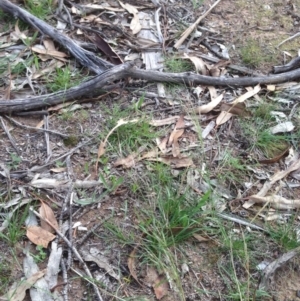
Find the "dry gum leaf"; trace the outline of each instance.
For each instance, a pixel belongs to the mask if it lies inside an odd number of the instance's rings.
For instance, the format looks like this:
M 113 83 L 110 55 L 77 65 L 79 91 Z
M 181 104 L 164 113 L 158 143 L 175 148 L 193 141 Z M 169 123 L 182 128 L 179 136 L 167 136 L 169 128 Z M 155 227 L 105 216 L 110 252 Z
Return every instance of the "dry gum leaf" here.
M 54 213 L 50 207 L 47 204 L 43 203 L 42 203 L 40 208 L 39 211 L 40 214 L 43 219 L 41 219 L 41 227 L 45 230 L 52 233 L 56 233 L 54 229 L 58 230 L 59 228 L 59 226 L 54 214 Z M 54 227 L 52 227 L 44 220 L 46 220 Z
M 21 301 L 25 298 L 26 294 L 26 290 L 30 289 L 36 282 L 38 279 L 42 278 L 45 274 L 46 270 L 42 270 L 44 271 L 39 271 L 20 283 L 18 283 L 17 289 L 14 284 L 12 287 L 6 295 L 1 297 L 0 298 L 2 300 L 17 301 Z
M 36 245 L 46 248 L 48 247 L 49 242 L 51 242 L 56 236 L 49 232 L 38 226 L 30 226 L 32 227 L 28 227 L 27 230 L 26 235 L 30 241 Z

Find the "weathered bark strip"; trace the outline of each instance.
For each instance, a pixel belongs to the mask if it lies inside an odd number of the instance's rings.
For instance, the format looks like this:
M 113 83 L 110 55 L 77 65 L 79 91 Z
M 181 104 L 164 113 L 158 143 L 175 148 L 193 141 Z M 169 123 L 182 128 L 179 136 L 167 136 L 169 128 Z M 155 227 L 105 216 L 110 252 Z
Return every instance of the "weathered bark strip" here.
M 26 22 L 38 30 L 42 34 L 50 37 L 64 47 L 78 60 L 80 64 L 88 68 L 97 74 L 99 74 L 114 65 L 94 55 L 93 53 L 83 49 L 70 38 L 62 34 L 50 25 L 29 13 L 25 10 L 7 0 L 0 0 L 0 8 L 5 12 L 9 13 L 15 17 L 15 18 L 19 18 Z
M 61 103 L 72 100 L 76 101 L 79 98 L 83 96 L 92 96 L 97 94 L 101 88 L 111 82 L 125 77 L 126 70 L 132 67 L 133 63 L 132 62 L 116 66 L 94 77 L 90 80 L 83 83 L 77 86 L 64 91 L 60 91 L 55 93 L 33 97 L 25 99 L 19 99 L 7 101 L 0 101 L 0 113 L 10 113 L 30 110 L 43 108 Z

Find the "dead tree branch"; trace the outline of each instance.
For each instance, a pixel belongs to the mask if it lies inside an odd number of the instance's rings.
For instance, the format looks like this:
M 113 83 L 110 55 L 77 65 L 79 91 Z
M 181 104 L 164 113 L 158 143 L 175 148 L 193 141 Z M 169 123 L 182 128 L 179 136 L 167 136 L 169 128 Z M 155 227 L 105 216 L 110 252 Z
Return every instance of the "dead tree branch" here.
M 25 10 L 7 0 L 0 0 L 0 7 L 3 11 L 8 13 L 12 15 L 16 18 L 19 18 L 30 25 L 38 30 L 42 35 L 50 37 L 68 50 L 78 61 L 82 65 L 88 68 L 97 74 L 101 73 L 114 65 L 94 55 L 93 53 L 83 49 L 71 39 L 58 31 L 50 25 L 36 17 L 31 14 Z
M 11 14 L 15 17 L 19 18 L 30 24 L 44 35 L 50 36 L 54 40 L 64 47 L 82 64 L 98 75 L 91 79 L 77 86 L 67 90 L 45 95 L 33 97 L 26 99 L 18 99 L 7 101 L 0 101 L 0 113 L 11 113 L 43 108 L 72 100 L 75 101 L 84 96 L 94 96 L 107 84 L 122 78 L 130 77 L 140 79 L 157 82 L 183 83 L 188 86 L 199 85 L 226 86 L 232 87 L 251 86 L 259 84 L 277 84 L 290 81 L 295 80 L 300 78 L 300 69 L 293 70 L 288 72 L 266 76 L 246 77 L 236 78 L 226 77 L 213 77 L 200 75 L 189 72 L 183 73 L 167 73 L 140 69 L 133 67 L 133 63 L 127 63 L 113 67 L 113 65 L 101 59 L 91 52 L 87 51 L 82 48 L 71 39 L 61 33 L 45 22 L 35 17 L 23 9 L 13 4 L 7 0 L 0 0 L 0 8 L 4 11 Z

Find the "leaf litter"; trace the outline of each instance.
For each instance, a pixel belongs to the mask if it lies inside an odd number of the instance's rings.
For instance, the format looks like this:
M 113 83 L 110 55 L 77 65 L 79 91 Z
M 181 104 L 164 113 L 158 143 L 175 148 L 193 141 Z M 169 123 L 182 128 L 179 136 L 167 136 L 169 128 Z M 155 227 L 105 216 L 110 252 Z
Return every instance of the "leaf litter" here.
M 298 130 L 297 83 L 249 87 L 245 90 L 200 85 L 194 95 L 187 85 L 172 88 L 165 84 L 151 85 L 142 80 L 127 79 L 126 88 L 113 87 L 105 102 L 91 102 L 88 92 L 84 100 L 89 107 L 79 106 L 75 111 L 67 110 L 58 115 L 55 111 L 75 103 L 65 103 L 30 116 L 13 116 L 15 120 L 34 127 L 39 123 L 42 130 L 50 122 L 50 127 L 71 137 L 75 144 L 86 141 L 86 137 L 92 137 L 92 144 L 83 145 L 61 160 L 57 160 L 71 149 L 59 137 L 50 135 L 50 141 L 44 138 L 44 133 L 16 127 L 11 123 L 2 140 L 6 151 L 1 154 L 1 178 L 7 186 L 9 193 L 19 201 L 7 207 L 1 206 L 3 213 L 1 232 L 6 231 L 15 217 L 30 203 L 35 203 L 29 191 L 34 188 L 41 194 L 49 194 L 60 203 L 59 211 L 43 202 L 40 205 L 41 227 L 34 225 L 27 226 L 27 237 L 33 244 L 47 248 L 51 241 L 55 261 L 49 259 L 48 270 L 60 261 L 62 250 L 55 247 L 56 231 L 42 220 L 47 220 L 58 230 L 62 231 L 62 221 L 68 219 L 71 224 L 67 234 L 68 239 L 75 240 L 75 250 L 80 250 L 72 231 L 72 224 L 79 221 L 88 230 L 88 242 L 96 247 L 80 252 L 92 271 L 95 263 L 101 271 L 99 280 L 108 283 L 102 299 L 107 300 L 119 290 L 123 298 L 147 295 L 147 298 L 182 300 L 168 269 L 160 270 L 152 264 L 142 264 L 139 260 L 142 256 L 140 247 L 128 248 L 141 243 L 137 238 L 123 245 L 111 238 L 104 241 L 98 237 L 109 237 L 109 233 L 117 230 L 110 225 L 96 233 L 89 233 L 90 229 L 113 211 L 115 226 L 140 236 L 139 227 L 144 217 L 136 212 L 154 209 L 139 201 L 144 195 L 133 195 L 134 185 L 129 179 L 143 179 L 147 172 L 153 172 L 157 167 L 154 162 L 166 164 L 174 180 L 183 172 L 196 171 L 189 175 L 189 186 L 199 196 L 213 188 L 214 204 L 202 204 L 203 211 L 215 210 L 221 219 L 233 221 L 228 228 L 237 232 L 244 226 L 246 233 L 256 222 L 260 222 L 275 208 L 276 221 L 281 220 L 285 212 L 295 214 L 295 224 L 299 216 L 293 209 L 299 208 L 299 153 L 299 136 L 291 139 L 290 155 L 294 152 L 293 162 L 288 164 L 285 151 L 271 158 L 262 158 L 260 151 L 248 146 L 247 135 L 242 133 L 239 120 L 250 120 L 264 98 L 284 105 L 278 107 L 289 116 L 287 120 L 277 119 L 265 128 L 270 134 L 294 133 Z M 178 58 L 192 61 L 194 71 L 208 76 L 229 77 L 242 77 L 242 74 L 230 73 L 228 54 L 234 62 L 244 66 L 245 59 L 238 61 L 234 43 L 239 42 L 238 31 L 231 31 L 234 41 L 227 36 L 227 24 L 236 29 L 234 10 L 230 1 L 205 2 L 196 9 L 192 8 L 193 3 L 178 3 L 158 8 L 155 0 L 151 3 L 111 2 L 103 4 L 74 4 L 66 8 L 74 21 L 92 27 L 96 24 L 101 29 L 90 39 L 86 39 L 89 49 L 99 47 L 108 61 L 121 63 L 127 55 L 134 55 L 138 65 L 149 69 L 162 70 L 171 45 L 178 49 Z M 0 86 L 5 89 L 6 99 L 14 99 L 24 95 L 29 99 L 33 92 L 47 94 L 46 82 L 51 81 L 50 75 L 70 64 L 78 68 L 68 52 L 50 38 L 36 40 L 33 30 L 21 30 L 18 22 L 11 31 L 5 31 L 0 20 L 3 37 L 0 55 L 8 63 L 3 74 L 10 79 Z M 230 290 L 221 279 L 216 264 L 221 256 L 213 252 L 212 239 L 208 233 L 192 235 L 200 243 L 195 253 L 189 246 L 184 250 L 186 258 L 178 254 L 177 270 L 181 270 L 180 260 L 190 260 L 180 280 L 185 296 L 192 300 L 198 300 L 205 296 L 206 300 L 215 300 L 210 290 L 226 295 Z M 156 138 L 141 143 L 136 136 L 135 147 L 127 145 L 126 126 L 132 123 L 139 130 L 141 120 L 146 119 L 152 131 L 158 133 Z M 113 116 L 116 106 L 130 103 L 136 90 L 154 93 L 154 98 L 146 96 L 142 106 L 135 106 L 134 112 L 121 109 L 118 113 L 122 118 Z M 272 19 L 264 7 L 260 7 L 262 14 L 261 22 L 254 31 L 246 29 L 250 36 L 267 31 L 264 22 Z M 223 60 L 213 64 L 201 56 L 207 44 L 209 56 L 223 55 Z M 79 300 L 86 291 L 85 286 L 79 283 L 78 294 L 69 290 L 72 300 Z M 204 39 L 208 44 L 192 43 L 198 39 L 195 29 L 209 32 Z M 155 275 L 149 283 L 150 290 L 138 286 L 130 279 L 130 275 L 139 283 L 144 283 L 151 273 Z M 249 22 L 253 22 L 246 7 L 240 2 L 234 9 L 242 12 Z M 24 287 L 20 286 L 15 300 L 23 300 L 25 291 L 31 287 L 34 280 Z M 82 34 L 72 36 L 77 40 L 90 33 L 89 29 L 78 27 Z M 46 148 L 52 149 L 53 164 L 47 165 Z M 236 215 L 243 207 L 251 217 L 247 220 Z M 263 178 L 253 160 L 262 163 L 269 159 L 268 167 L 261 165 Z M 57 283 L 57 279 L 45 284 L 45 291 L 52 289 Z M 233 160 L 241 158 L 248 169 L 244 169 Z M 295 291 L 281 289 L 277 294 L 291 295 Z M 281 18 L 277 28 L 287 28 L 288 24 Z M 182 35 L 177 25 L 179 21 L 187 28 Z M 121 177 L 126 177 L 125 187 L 116 184 Z M 183 179 L 176 188 L 180 194 L 185 183 Z M 78 208 L 76 200 L 89 200 Z M 276 260 L 276 253 L 272 255 L 260 259 Z M 206 224 L 214 230 L 214 222 L 208 220 Z M 229 177 L 222 183 L 221 175 L 227 173 Z M 11 147 L 14 141 L 21 156 Z M 70 197 L 71 189 L 76 195 L 75 202 Z M 230 12 L 225 23 L 221 15 Z M 284 250 L 268 242 L 282 254 Z M 179 51 L 181 43 L 186 46 L 184 52 Z M 266 65 L 256 67 L 265 73 Z M 76 280 L 68 279 L 69 284 L 75 286 Z M 241 271 L 237 276 L 243 281 L 244 276 Z M 157 194 L 152 186 L 151 198 Z M 35 270 L 37 266 L 30 264 L 29 270 Z M 39 167 L 39 172 L 32 170 L 33 165 Z M 81 70 L 84 76 L 88 76 L 87 70 Z M 27 261 L 32 262 L 32 258 L 27 254 Z M 232 211 L 232 217 L 223 210 Z M 10 56 L 17 53 L 18 60 Z M 272 31 L 266 39 L 273 38 Z M 90 255 L 91 249 L 97 256 Z M 82 269 L 75 263 L 75 269 Z M 207 261 L 211 268 L 202 262 Z M 120 188 L 116 194 L 116 185 Z M 248 45 L 250 53 L 252 45 Z

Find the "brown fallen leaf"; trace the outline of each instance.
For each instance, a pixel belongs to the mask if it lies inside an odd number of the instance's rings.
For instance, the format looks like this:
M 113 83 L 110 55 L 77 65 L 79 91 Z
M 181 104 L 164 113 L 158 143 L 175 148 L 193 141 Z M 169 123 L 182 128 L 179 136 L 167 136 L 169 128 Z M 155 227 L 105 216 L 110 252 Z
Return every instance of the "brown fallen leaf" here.
M 26 235 L 30 241 L 36 245 L 41 246 L 45 248 L 47 248 L 50 241 L 52 241 L 56 236 L 49 232 L 38 226 L 31 226 L 27 228 L 27 230 Z
M 223 103 L 220 108 L 221 111 L 228 112 L 234 115 L 240 116 L 243 117 L 247 117 L 251 116 L 250 112 L 247 111 L 245 103 L 239 103 L 233 104 Z
M 66 167 L 59 167 L 57 168 L 52 168 L 49 170 L 55 173 L 57 173 L 64 172 L 66 169 Z
M 148 158 L 147 159 L 147 160 L 152 161 L 161 162 L 171 166 L 171 167 L 176 168 L 180 168 L 193 166 L 193 162 L 191 158 L 189 157 L 180 157 L 166 156 L 166 157 Z
M 154 149 L 146 153 L 141 156 L 141 160 L 146 159 L 157 158 L 158 156 L 158 149 Z
M 243 102 L 248 99 L 252 97 L 258 93 L 261 89 L 260 85 L 259 84 L 257 85 L 251 90 L 247 92 L 235 99 L 232 103 L 234 104 L 238 103 Z
M 210 239 L 203 237 L 200 235 L 196 233 L 194 233 L 193 236 L 198 242 L 205 242 L 210 240 Z
M 180 118 L 181 117 L 177 115 L 175 116 L 170 117 L 160 120 L 156 120 L 154 119 L 149 122 L 150 125 L 155 126 L 160 126 L 173 124 L 176 120 Z
M 177 138 L 177 139 L 183 134 L 184 130 L 184 117 L 182 114 L 177 121 L 177 122 L 169 138 L 168 145 L 170 145 L 174 142 L 172 141 Z
M 166 277 L 163 276 L 159 276 L 156 281 L 154 285 L 153 286 L 154 291 L 157 299 L 160 300 L 162 298 L 166 295 L 167 295 L 169 288 L 168 281 L 167 283 Z
M 53 210 L 46 204 L 43 201 L 39 210 L 39 212 L 40 214 L 43 219 L 41 219 L 41 227 L 45 230 L 52 233 L 55 233 L 55 229 L 58 230 L 59 228 L 59 226 L 54 214 Z M 52 227 L 44 220 L 46 220 L 54 227 Z
M 158 147 L 163 154 L 166 154 L 168 151 L 167 145 L 168 139 L 168 137 L 165 137 L 162 139 L 157 138 L 156 141 Z
M 189 59 L 194 65 L 197 72 L 197 73 L 200 72 L 200 74 L 204 75 L 208 75 L 208 74 L 205 62 L 204 63 L 203 59 L 195 56 L 190 56 L 186 53 L 185 52 L 183 58 L 185 59 Z
M 60 59 L 64 58 L 68 56 L 66 53 L 55 50 L 49 50 L 41 48 L 34 46 L 30 48 L 32 49 L 31 50 L 37 53 L 47 55 L 52 56 L 58 59 Z
M 14 284 L 7 294 L 1 297 L 0 296 L 0 300 L 15 301 L 21 301 L 25 298 L 26 294 L 26 290 L 30 289 L 36 282 L 39 279 L 45 275 L 46 271 L 47 270 L 43 270 L 35 273 L 31 276 L 25 280 L 23 280 L 20 284 L 19 282 L 17 287 L 14 286 Z
M 135 262 L 136 256 L 136 252 L 138 248 L 138 245 L 134 247 L 134 248 L 130 254 L 127 261 L 128 267 L 131 275 L 137 282 L 139 284 L 142 286 L 143 286 L 138 279 L 136 272 L 136 260 Z
M 129 4 L 128 3 L 124 4 L 120 1 L 119 0 L 120 5 L 129 12 L 129 13 L 133 15 L 133 17 L 130 24 L 130 29 L 131 29 L 133 34 L 136 34 L 141 31 L 142 27 L 140 22 L 139 20 L 138 11 L 136 7 Z
M 289 150 L 289 148 L 288 148 L 282 152 L 282 153 L 277 156 L 274 157 L 270 159 L 266 159 L 258 160 L 259 163 L 264 164 L 272 164 L 277 162 L 281 159 L 288 154 Z
M 196 112 L 199 114 L 203 113 L 207 113 L 214 109 L 222 100 L 224 95 L 224 93 L 221 94 L 215 98 L 209 103 L 198 107 L 197 109 L 196 107 Z
M 90 39 L 91 41 L 95 41 L 94 42 L 99 50 L 100 50 L 109 58 L 112 63 L 116 65 L 124 63 L 123 62 L 122 60 L 118 55 L 110 46 L 100 35 L 96 34 L 95 33 L 94 39 Z
M 162 275 L 159 275 L 156 270 L 152 267 L 149 267 L 147 270 L 146 280 L 149 285 L 153 287 L 155 294 L 156 298 L 159 300 L 165 296 L 168 293 L 169 287 L 168 283 L 166 279 L 167 278 Z
M 114 166 L 118 166 L 122 165 L 125 168 L 130 168 L 134 166 L 136 162 L 136 160 L 137 154 L 132 154 L 130 155 L 125 158 L 121 158 L 117 160 L 114 164 Z
M 221 112 L 218 116 L 216 120 L 216 125 L 218 126 L 223 124 L 227 122 L 233 115 L 233 114 L 223 111 L 221 111 Z

